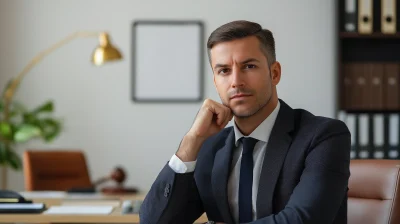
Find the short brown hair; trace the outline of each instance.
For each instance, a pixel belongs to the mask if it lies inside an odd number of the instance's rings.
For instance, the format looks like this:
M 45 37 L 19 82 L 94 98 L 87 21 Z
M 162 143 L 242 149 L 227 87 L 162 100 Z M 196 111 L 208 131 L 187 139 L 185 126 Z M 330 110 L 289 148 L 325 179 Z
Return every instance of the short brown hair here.
M 251 36 L 257 37 L 260 42 L 261 50 L 266 57 L 269 65 L 270 65 L 276 61 L 275 44 L 274 38 L 272 32 L 267 29 L 262 29 L 261 25 L 257 23 L 243 20 L 239 20 L 230 22 L 219 27 L 211 33 L 207 43 L 208 53 L 210 59 L 210 51 L 214 45 L 222 42 L 229 41 L 246 37 Z

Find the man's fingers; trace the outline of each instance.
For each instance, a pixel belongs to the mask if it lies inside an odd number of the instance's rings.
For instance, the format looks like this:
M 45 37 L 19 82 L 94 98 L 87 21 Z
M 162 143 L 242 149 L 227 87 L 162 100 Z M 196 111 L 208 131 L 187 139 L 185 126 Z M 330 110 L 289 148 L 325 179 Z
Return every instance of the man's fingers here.
M 205 101 L 206 105 L 206 106 L 213 115 L 213 119 L 215 123 L 218 127 L 224 127 L 228 124 L 231 119 L 232 121 L 233 116 L 232 112 L 230 108 L 224 105 L 209 99 Z
M 221 119 L 219 123 L 217 124 L 219 125 L 223 125 L 225 122 L 228 116 L 227 111 L 224 109 L 226 108 L 224 108 L 219 105 L 217 106 L 219 106 L 219 110 L 221 111 L 220 113 L 221 117 L 220 117 Z
M 224 127 L 230 122 L 228 121 L 231 121 L 233 116 L 232 112 L 230 108 L 223 105 L 222 106 L 225 112 Z
M 214 114 L 216 117 L 216 123 L 218 126 L 223 124 L 225 120 L 227 115 L 223 107 L 222 107 L 216 103 L 212 103 L 214 104 L 210 105 L 211 110 Z

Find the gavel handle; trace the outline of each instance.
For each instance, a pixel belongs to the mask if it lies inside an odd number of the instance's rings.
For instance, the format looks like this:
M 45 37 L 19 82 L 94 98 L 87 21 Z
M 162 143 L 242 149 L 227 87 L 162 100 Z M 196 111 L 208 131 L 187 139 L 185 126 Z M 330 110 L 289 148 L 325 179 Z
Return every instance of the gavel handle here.
M 96 186 L 101 184 L 107 181 L 112 180 L 112 177 L 110 176 L 107 176 L 100 178 L 93 183 L 93 186 Z

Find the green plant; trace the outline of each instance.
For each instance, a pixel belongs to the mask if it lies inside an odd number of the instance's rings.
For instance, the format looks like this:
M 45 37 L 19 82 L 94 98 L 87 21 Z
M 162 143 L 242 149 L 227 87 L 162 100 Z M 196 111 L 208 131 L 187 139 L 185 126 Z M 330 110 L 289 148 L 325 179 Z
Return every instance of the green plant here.
M 22 167 L 21 157 L 16 153 L 16 146 L 19 144 L 25 143 L 33 139 L 41 139 L 46 142 L 50 142 L 56 138 L 60 134 L 62 127 L 60 119 L 52 117 L 54 110 L 54 104 L 52 101 L 48 101 L 31 110 L 29 110 L 21 103 L 14 100 L 9 103 L 8 110 L 8 116 L 5 115 L 5 102 L 4 91 L 1 98 L 0 105 L 0 166 L 10 167 L 15 170 L 20 170 Z M 6 89 L 10 86 L 7 84 Z

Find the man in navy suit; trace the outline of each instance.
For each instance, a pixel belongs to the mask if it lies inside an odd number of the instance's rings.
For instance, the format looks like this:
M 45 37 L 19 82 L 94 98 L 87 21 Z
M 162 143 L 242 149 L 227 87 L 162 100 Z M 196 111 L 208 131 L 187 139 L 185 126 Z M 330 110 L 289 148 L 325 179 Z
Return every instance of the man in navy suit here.
M 281 65 L 276 61 L 274 37 L 270 31 L 262 28 L 259 24 L 247 21 L 233 21 L 218 28 L 210 35 L 207 45 L 216 88 L 223 104 L 208 99 L 204 101 L 191 128 L 183 138 L 176 153 L 160 172 L 141 206 L 140 219 L 142 224 L 169 223 L 192 223 L 205 212 L 210 221 L 224 223 L 289 224 L 305 223 L 326 224 L 347 223 L 347 197 L 350 157 L 350 134 L 345 124 L 338 120 L 316 116 L 303 109 L 293 109 L 278 97 L 276 87 L 281 79 Z M 225 127 L 233 117 L 233 127 Z M 305 89 L 310 85 L 303 84 Z

